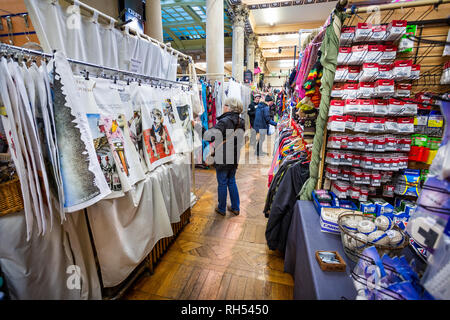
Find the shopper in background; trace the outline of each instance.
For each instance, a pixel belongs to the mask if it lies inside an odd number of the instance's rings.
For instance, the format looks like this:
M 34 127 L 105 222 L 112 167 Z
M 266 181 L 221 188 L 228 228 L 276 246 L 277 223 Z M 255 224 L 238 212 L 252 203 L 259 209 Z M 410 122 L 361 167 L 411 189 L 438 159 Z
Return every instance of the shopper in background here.
M 250 147 L 256 150 L 256 133 L 254 129 L 254 122 L 256 113 L 256 109 L 260 101 L 261 96 L 258 92 L 254 95 L 254 99 L 252 103 L 251 102 L 248 108 L 248 113 L 247 111 L 249 118 L 251 127 L 250 136 Z
M 239 215 L 240 211 L 240 202 L 238 190 L 235 178 L 236 173 L 240 156 L 240 150 L 242 147 L 244 139 L 245 121 L 240 116 L 243 110 L 243 106 L 242 102 L 235 98 L 227 98 L 224 102 L 223 114 L 217 118 L 217 122 L 214 128 L 210 129 L 211 142 L 216 139 L 213 138 L 221 135 L 223 140 L 215 146 L 215 161 L 216 175 L 218 183 L 218 207 L 214 210 L 219 214 L 225 216 L 227 207 L 227 188 L 230 194 L 231 204 L 227 209 L 235 215 Z M 227 150 L 233 150 L 233 155 L 227 155 Z
M 269 125 L 277 126 L 277 123 L 270 117 L 270 108 L 274 105 L 273 99 L 269 94 L 265 98 L 265 102 L 262 102 L 257 106 L 254 124 L 254 130 L 258 133 L 256 153 L 257 156 L 268 155 L 268 153 L 262 151 L 264 142 L 269 129 Z

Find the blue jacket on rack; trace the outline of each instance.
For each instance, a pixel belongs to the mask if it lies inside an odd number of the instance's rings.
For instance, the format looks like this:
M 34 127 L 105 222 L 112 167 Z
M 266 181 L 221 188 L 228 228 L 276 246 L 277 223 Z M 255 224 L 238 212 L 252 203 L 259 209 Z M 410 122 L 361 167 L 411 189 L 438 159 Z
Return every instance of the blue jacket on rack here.
M 270 110 L 268 105 L 264 102 L 260 102 L 257 107 L 256 109 L 256 113 L 254 123 L 254 129 L 258 132 L 263 129 L 267 131 L 268 131 L 269 128 L 269 124 L 275 126 L 278 124 L 274 121 L 273 121 L 270 115 Z

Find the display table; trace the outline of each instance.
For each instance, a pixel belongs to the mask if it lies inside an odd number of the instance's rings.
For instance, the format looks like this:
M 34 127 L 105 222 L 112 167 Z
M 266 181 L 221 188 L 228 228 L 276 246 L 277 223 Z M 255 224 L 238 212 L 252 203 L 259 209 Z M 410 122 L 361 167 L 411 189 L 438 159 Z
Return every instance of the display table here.
M 350 276 L 351 269 L 354 264 L 345 254 L 342 245 L 340 236 L 333 234 L 325 233 L 320 231 L 319 217 L 312 201 L 297 201 L 295 206 L 289 231 L 285 254 L 284 271 L 291 274 L 294 279 L 294 299 L 299 300 L 326 300 L 355 299 L 357 294 Z M 315 258 L 315 252 L 318 250 L 338 251 L 347 264 L 346 272 L 326 272 L 321 270 Z

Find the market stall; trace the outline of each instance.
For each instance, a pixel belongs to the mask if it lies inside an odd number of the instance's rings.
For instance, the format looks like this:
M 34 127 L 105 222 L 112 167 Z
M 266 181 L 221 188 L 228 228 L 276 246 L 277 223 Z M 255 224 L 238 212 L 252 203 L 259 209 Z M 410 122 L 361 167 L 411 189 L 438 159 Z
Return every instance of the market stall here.
M 448 2 L 416 1 L 407 3 L 383 5 L 375 8 L 357 7 L 346 9 L 338 5 L 322 29 L 318 30 L 311 43 L 300 56 L 296 72 L 297 109 L 292 119 L 304 130 L 308 113 L 313 115 L 315 131 L 307 181 L 297 178 L 290 187 L 292 191 L 301 186 L 298 196 L 302 201 L 295 203 L 295 199 L 284 200 L 281 215 L 277 207 L 263 211 L 269 219 L 266 237 L 269 247 L 285 252 L 285 271 L 293 275 L 295 283 L 294 299 L 446 299 L 443 280 L 445 271 L 436 269 L 449 262 L 445 247 L 449 208 L 446 164 L 449 154 L 447 149 L 449 85 L 446 81 L 448 33 Z M 278 177 L 270 185 L 268 199 L 272 199 L 271 190 L 277 189 L 280 184 Z M 377 270 L 379 277 L 375 281 L 367 268 Z M 287 245 L 273 246 L 274 230 L 278 242 Z M 432 256 L 439 257 L 439 263 L 433 263 Z M 282 181 L 291 177 L 284 171 Z M 291 167 L 301 164 L 294 161 Z
M 184 225 L 188 222 L 195 189 L 192 182 L 193 169 L 194 133 L 191 123 L 194 114 L 202 113 L 203 107 L 199 104 L 196 83 L 179 83 L 175 81 L 177 59 L 186 59 L 193 65 L 192 59 L 152 39 L 138 34 L 132 35 L 129 28 L 125 26 L 125 33 L 115 27 L 115 21 L 78 1 L 73 3 L 93 16 L 82 16 L 79 28 L 72 29 L 67 22 L 72 18 L 57 2 L 39 1 L 25 1 L 45 52 L 1 44 L 1 98 L 5 107 L 1 109 L 2 169 L 0 224 L 1 233 L 0 268 L 4 275 L 9 299 L 88 299 L 117 298 L 144 267 L 151 270 Z M 56 33 L 48 32 L 48 23 L 57 23 Z M 52 272 L 47 272 L 43 261 L 52 261 Z M 97 20 L 99 16 L 110 21 L 109 28 Z M 109 36 L 94 38 L 96 33 Z M 76 51 L 73 46 L 88 51 Z

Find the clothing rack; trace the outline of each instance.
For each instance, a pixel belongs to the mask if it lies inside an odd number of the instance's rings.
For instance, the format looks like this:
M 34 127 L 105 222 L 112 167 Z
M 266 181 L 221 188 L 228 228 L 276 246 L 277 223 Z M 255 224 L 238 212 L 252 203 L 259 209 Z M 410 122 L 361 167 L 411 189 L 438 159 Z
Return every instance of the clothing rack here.
M 88 67 L 100 69 L 103 71 L 108 71 L 117 74 L 121 74 L 127 76 L 130 78 L 135 78 L 135 81 L 140 83 L 141 81 L 136 79 L 143 79 L 150 82 L 151 86 L 160 87 L 164 85 L 164 87 L 180 86 L 184 90 L 189 90 L 193 87 L 190 84 L 188 85 L 176 81 L 154 77 L 150 76 L 129 71 L 122 70 L 103 66 L 83 61 L 67 58 L 68 61 L 73 64 L 82 65 Z M 40 56 L 47 59 L 53 59 L 55 54 L 50 54 L 38 51 L 15 46 L 2 43 L 0 43 L 0 51 L 6 50 L 7 51 L 15 51 L 20 54 L 24 55 L 28 54 L 29 55 Z M 117 81 L 117 76 L 112 79 Z M 87 78 L 88 76 L 88 72 L 86 72 Z
M 83 209 L 83 212 L 88 230 L 90 244 L 94 253 L 95 266 L 98 276 L 103 300 L 113 300 L 121 298 L 125 293 L 137 279 L 139 277 L 146 272 L 152 274 L 155 267 L 169 247 L 176 239 L 185 226 L 190 222 L 192 198 L 190 207 L 180 215 L 180 222 L 171 224 L 173 236 L 159 239 L 150 252 L 125 280 L 118 285 L 112 288 L 106 288 L 103 284 L 101 270 L 98 258 L 97 251 L 92 233 L 92 230 L 87 213 L 87 209 Z M 97 68 L 115 73 L 119 73 L 133 77 L 148 80 L 153 84 L 153 80 L 157 82 L 156 86 L 161 83 L 168 83 L 167 87 L 172 87 L 172 85 L 176 85 L 191 89 L 191 84 L 181 83 L 175 81 L 158 78 L 136 73 L 107 67 L 100 66 L 95 64 L 73 59 L 66 59 L 71 63 L 88 67 Z M 45 59 L 53 59 L 55 51 L 51 54 L 6 44 L 0 42 L 0 55 L 16 54 L 14 57 L 15 59 L 20 58 L 16 55 L 22 55 L 22 59 L 26 55 L 38 56 Z M 193 192 L 196 202 L 198 198 L 195 189 L 195 166 L 193 161 L 193 152 L 191 156 L 192 165 L 193 179 Z M 118 79 L 115 76 L 114 80 Z

